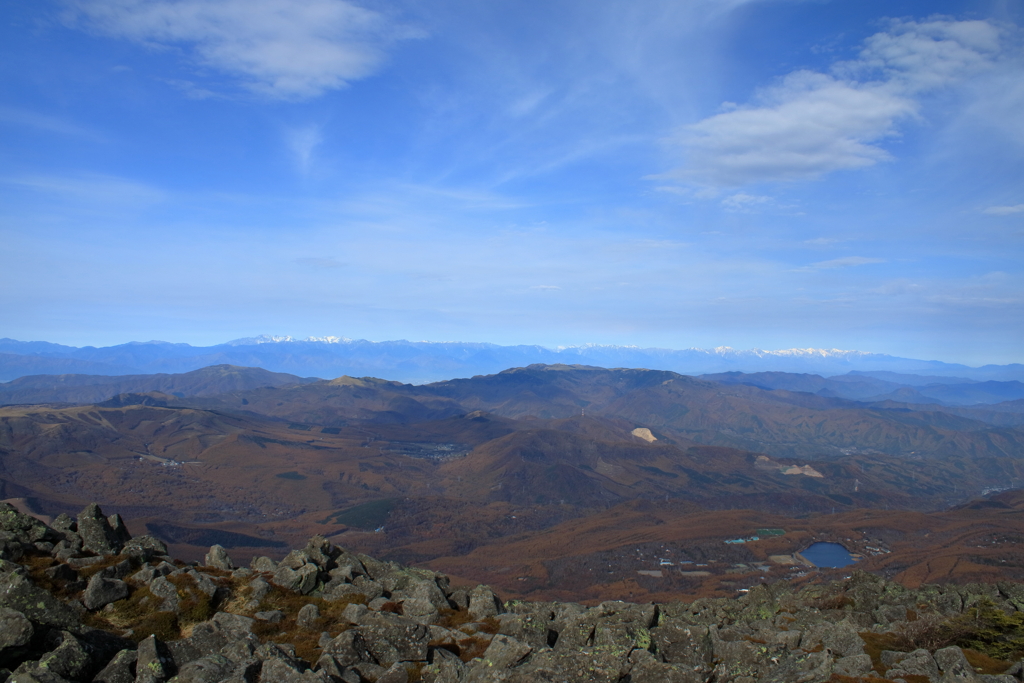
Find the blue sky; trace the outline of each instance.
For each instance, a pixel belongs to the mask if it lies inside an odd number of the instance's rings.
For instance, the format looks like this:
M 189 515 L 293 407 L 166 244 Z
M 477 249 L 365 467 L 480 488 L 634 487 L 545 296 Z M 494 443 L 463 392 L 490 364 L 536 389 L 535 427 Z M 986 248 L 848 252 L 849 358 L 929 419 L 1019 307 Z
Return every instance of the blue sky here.
M 208 344 L 260 333 L 544 344 L 604 343 L 670 347 L 845 348 L 975 364 L 1024 362 L 1024 2 L 721 0 L 348 2 L 344 0 L 46 0 L 5 5 L 0 46 L 0 336 L 97 345 L 152 339 Z

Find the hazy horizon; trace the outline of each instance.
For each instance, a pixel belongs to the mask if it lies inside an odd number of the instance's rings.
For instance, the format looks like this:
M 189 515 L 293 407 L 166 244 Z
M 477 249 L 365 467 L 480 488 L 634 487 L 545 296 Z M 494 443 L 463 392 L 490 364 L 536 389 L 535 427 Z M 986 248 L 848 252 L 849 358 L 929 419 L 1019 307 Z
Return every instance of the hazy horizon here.
M 478 340 L 501 345 L 624 345 L 648 348 L 835 348 L 976 365 L 1020 363 L 1024 336 L 1024 132 L 1024 1 L 637 0 L 600 3 L 560 0 L 541 4 L 332 0 L 45 0 L 8 7 L 0 41 L 0 152 L 5 160 L 0 179 L 0 337 L 99 346 L 155 338 L 207 346 L 269 330 L 301 337 L 335 334 L 368 339 Z

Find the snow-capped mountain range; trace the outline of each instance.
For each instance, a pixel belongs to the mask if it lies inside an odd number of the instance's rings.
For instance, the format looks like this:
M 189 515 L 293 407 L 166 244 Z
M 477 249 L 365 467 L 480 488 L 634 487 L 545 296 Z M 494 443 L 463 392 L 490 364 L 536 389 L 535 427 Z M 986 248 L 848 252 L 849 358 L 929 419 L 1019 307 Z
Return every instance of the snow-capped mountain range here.
M 990 365 L 977 368 L 938 361 L 912 359 L 854 350 L 801 348 L 774 350 L 739 350 L 723 346 L 710 349 L 688 348 L 682 350 L 589 344 L 549 348 L 531 345 L 507 346 L 474 342 L 383 341 L 379 342 L 330 336 L 295 339 L 289 336 L 262 335 L 205 347 L 158 341 L 129 343 L 107 347 L 74 347 L 44 342 L 26 342 L 0 338 L 0 382 L 35 374 L 81 374 L 114 375 L 185 372 L 215 364 L 248 366 L 309 377 L 371 376 L 411 383 L 419 383 L 498 372 L 505 369 L 539 363 L 556 363 L 669 370 L 694 375 L 735 371 L 750 372 L 781 371 L 833 376 L 860 370 L 968 378 L 974 380 L 1024 380 L 1024 364 Z

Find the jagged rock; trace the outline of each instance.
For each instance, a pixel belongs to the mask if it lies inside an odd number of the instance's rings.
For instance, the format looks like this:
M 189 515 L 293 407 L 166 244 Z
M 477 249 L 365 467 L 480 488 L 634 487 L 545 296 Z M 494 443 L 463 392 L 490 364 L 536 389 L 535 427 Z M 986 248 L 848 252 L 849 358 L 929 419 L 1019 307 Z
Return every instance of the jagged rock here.
M 655 655 L 646 650 L 635 650 L 629 654 L 629 662 L 631 666 L 628 680 L 632 683 L 705 683 L 706 675 L 676 665 L 660 662 Z
M 57 599 L 49 592 L 36 586 L 22 574 L 11 572 L 0 576 L 0 607 L 5 607 L 22 613 L 35 626 L 42 626 L 74 631 L 80 627 L 79 616 L 72 608 Z
M 934 655 L 935 661 L 942 673 L 939 683 L 980 683 L 979 678 L 959 647 L 952 646 L 937 650 Z
M 217 612 L 211 620 L 220 628 L 225 631 L 234 631 L 242 633 L 251 633 L 254 626 L 254 619 L 245 616 L 224 612 Z
M 21 513 L 12 505 L 8 503 L 0 503 L 0 540 L 31 546 L 38 542 L 50 541 L 55 542 L 61 540 L 59 535 L 54 530 L 32 516 Z
M 34 670 L 17 671 L 8 681 L 8 683 L 69 683 L 68 680 L 52 672 L 42 669 L 32 669 Z
M 471 616 L 476 620 L 480 620 L 491 616 L 495 616 L 504 611 L 501 602 L 489 587 L 481 585 L 473 589 L 469 593 L 469 601 L 468 610 Z
M 882 651 L 880 658 L 883 665 L 889 667 L 888 677 L 904 677 L 908 675 L 923 676 L 933 683 L 939 680 L 940 676 L 939 668 L 930 652 L 924 649 L 919 649 L 909 653 L 889 651 Z
M 579 648 L 590 645 L 620 650 L 625 649 L 625 655 L 636 646 L 646 650 L 651 645 L 651 635 L 647 628 L 654 622 L 656 611 L 654 605 L 634 605 L 622 602 L 612 601 L 603 603 L 594 609 L 580 614 L 570 620 L 561 630 L 555 645 L 555 649 Z
M 870 656 L 865 654 L 846 656 L 838 659 L 834 662 L 833 669 L 833 673 L 840 675 L 851 677 L 859 677 L 868 674 L 872 669 L 872 662 Z
M 170 683 L 218 683 L 229 677 L 235 668 L 235 663 L 220 654 L 212 654 L 200 658 L 183 665 L 176 676 L 170 679 Z
M 285 589 L 304 594 L 309 594 L 316 587 L 319 571 L 315 564 L 303 564 L 296 570 L 282 564 L 274 574 L 271 582 Z
M 278 567 L 278 563 L 266 556 L 253 557 L 250 563 L 250 568 L 257 572 L 272 573 L 276 571 Z
M 155 558 L 166 555 L 168 551 L 166 544 L 152 536 L 148 535 L 135 537 L 126 542 L 122 549 L 122 553 L 143 562 L 147 562 Z
M 166 646 L 154 636 L 151 635 L 138 643 L 136 670 L 136 683 L 159 683 L 168 679 L 173 673 L 174 665 Z
M 155 566 L 147 565 L 127 579 L 136 584 L 147 584 L 153 581 L 155 578 L 169 575 L 175 571 L 175 567 L 166 562 L 163 562 Z
M 510 683 L 532 683 L 536 681 L 586 681 L 596 683 L 618 683 L 628 674 L 631 666 L 627 656 L 614 654 L 595 648 L 585 648 L 580 650 L 544 650 L 537 652 L 525 663 L 509 671 L 506 680 Z M 482 670 L 486 671 L 490 668 L 481 664 L 477 660 L 470 664 L 466 680 L 473 680 L 473 672 Z
M 52 645 L 56 647 L 41 657 L 38 664 L 39 669 L 44 669 L 66 679 L 75 680 L 80 679 L 91 668 L 92 664 L 89 654 L 83 646 L 74 635 L 67 631 L 62 631 L 53 638 Z
M 93 502 L 85 508 L 77 517 L 78 534 L 82 539 L 84 549 L 102 555 L 113 555 L 118 553 L 124 545 L 121 534 L 115 530 L 108 519 L 104 516 L 100 507 Z
M 284 618 L 284 613 L 279 610 L 266 611 L 258 612 L 254 614 L 255 619 L 271 623 L 280 623 Z
M 401 603 L 402 614 L 408 618 L 425 625 L 436 623 L 441 618 L 437 608 L 429 601 L 425 599 L 403 599 Z
M 499 615 L 499 634 L 507 635 L 534 648 L 543 647 L 549 644 L 549 626 L 550 619 L 538 614 L 508 614 Z
M 469 604 L 469 594 L 466 590 L 459 589 L 449 594 L 448 599 L 449 605 L 456 610 L 463 611 L 468 610 Z
M 833 657 L 827 652 L 815 652 L 807 654 L 792 653 L 787 656 L 764 677 L 759 679 L 764 683 L 826 683 L 832 676 Z M 716 678 L 719 682 L 736 681 L 736 678 Z
M 368 610 L 366 606 L 356 603 L 351 603 L 341 613 L 341 618 L 352 624 L 359 624 L 363 616 L 367 614 Z
M 56 581 L 74 581 L 78 580 L 78 574 L 71 567 L 66 564 L 58 564 L 44 570 L 44 575 L 51 580 Z
M 483 655 L 483 659 L 496 669 L 505 669 L 510 668 L 518 664 L 529 655 L 533 648 L 526 644 L 506 635 L 499 634 L 494 636 Z
M 135 666 L 137 659 L 137 651 L 125 649 L 117 653 L 111 661 L 92 679 L 92 683 L 134 683 L 136 677 L 135 670 Z
M 204 565 L 227 571 L 233 570 L 234 566 L 226 550 L 221 545 L 214 544 L 204 558 Z
M 422 662 L 427 660 L 429 636 L 429 630 L 423 625 L 400 616 L 388 613 L 367 613 L 358 629 L 364 637 L 367 648 L 377 663 L 386 667 L 398 661 Z
M 445 650 L 436 650 L 434 660 L 431 664 L 422 669 L 421 674 L 424 683 L 462 683 L 465 677 L 466 667 L 459 658 Z
M 151 593 L 158 598 L 162 599 L 160 611 L 178 612 L 180 603 L 177 587 L 169 581 L 163 576 L 158 576 L 149 583 L 148 587 Z
M 8 608 L 0 608 L 0 654 L 4 649 L 20 647 L 29 643 L 34 633 L 33 626 L 27 617 L 19 611 Z
M 840 657 L 860 654 L 864 654 L 864 642 L 859 635 L 857 627 L 848 621 L 843 620 L 837 623 L 827 622 L 820 623 L 805 631 L 799 646 L 806 651 L 812 651 L 821 646 L 829 650 L 835 655 Z
M 120 515 L 115 513 L 107 518 L 109 524 L 119 542 L 121 548 L 123 548 L 132 538 Z
M 314 628 L 321 615 L 319 609 L 315 604 L 307 604 L 298 611 L 296 619 L 296 625 L 301 628 Z
M 83 603 L 88 610 L 95 610 L 106 605 L 128 597 L 129 593 L 128 585 L 120 580 L 106 578 L 100 574 L 95 574 L 89 581 L 83 597 Z
M 260 683 L 312 683 L 316 682 L 331 683 L 324 673 L 309 670 L 304 672 L 296 666 L 283 659 L 271 658 L 264 661 L 260 677 Z
M 332 657 L 336 664 L 343 667 L 351 666 L 360 662 L 374 661 L 368 648 L 363 634 L 358 629 L 352 629 L 341 633 L 324 647 L 324 655 Z
M 408 670 L 401 664 L 395 663 L 382 674 L 381 674 L 376 683 L 408 683 L 409 679 Z

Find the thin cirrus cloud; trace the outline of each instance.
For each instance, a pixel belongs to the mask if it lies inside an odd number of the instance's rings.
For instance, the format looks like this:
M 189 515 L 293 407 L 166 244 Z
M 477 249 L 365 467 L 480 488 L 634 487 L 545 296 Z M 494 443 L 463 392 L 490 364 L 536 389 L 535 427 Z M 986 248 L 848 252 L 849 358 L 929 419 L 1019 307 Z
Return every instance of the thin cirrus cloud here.
M 815 179 L 838 170 L 864 168 L 892 158 L 880 143 L 899 134 L 900 123 L 917 118 L 922 94 L 960 82 L 970 75 L 992 67 L 1001 49 L 999 29 L 986 21 L 954 21 L 939 19 L 925 22 L 892 21 L 887 31 L 870 36 L 856 60 L 835 63 L 829 73 L 801 70 L 786 75 L 778 83 L 760 90 L 750 105 L 725 104 L 724 111 L 686 127 L 670 141 L 682 147 L 686 163 L 670 175 L 691 186 L 707 188 L 737 187 L 753 183 Z
M 300 99 L 314 97 L 375 73 L 384 61 L 387 49 L 394 41 L 418 35 L 414 31 L 396 25 L 384 14 L 339 0 L 69 0 L 68 23 L 100 33 L 158 47 L 182 47 L 198 63 L 240 80 L 247 89 L 275 99 Z
M 983 213 L 991 215 L 1000 215 L 998 216 L 1010 215 L 1020 213 L 1024 213 L 1024 204 L 1017 204 L 1019 205 L 1005 206 L 992 206 L 983 210 Z
M 829 270 L 866 265 L 885 263 L 885 259 L 855 256 L 843 257 L 814 263 L 800 270 L 814 271 L 819 270 Z

